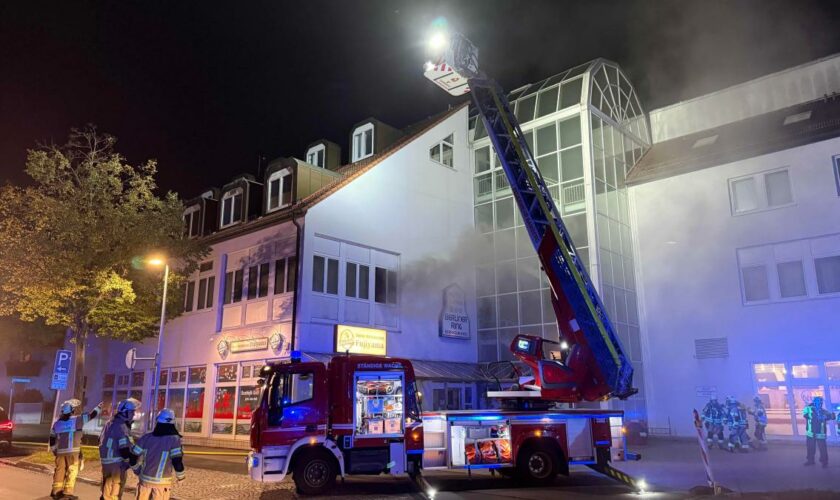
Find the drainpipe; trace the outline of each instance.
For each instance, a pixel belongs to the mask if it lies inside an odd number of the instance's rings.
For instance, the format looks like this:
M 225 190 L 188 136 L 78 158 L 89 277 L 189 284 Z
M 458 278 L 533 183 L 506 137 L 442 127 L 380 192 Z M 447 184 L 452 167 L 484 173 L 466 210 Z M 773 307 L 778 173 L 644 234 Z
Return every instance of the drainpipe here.
M 294 287 L 294 293 L 292 311 L 292 323 L 291 328 L 290 351 L 296 350 L 297 311 L 299 296 L 298 290 L 300 288 L 298 284 L 301 280 L 302 261 L 301 257 L 302 243 L 302 229 L 297 220 L 297 213 L 293 208 L 292 213 L 292 221 L 296 228 L 296 271 Z

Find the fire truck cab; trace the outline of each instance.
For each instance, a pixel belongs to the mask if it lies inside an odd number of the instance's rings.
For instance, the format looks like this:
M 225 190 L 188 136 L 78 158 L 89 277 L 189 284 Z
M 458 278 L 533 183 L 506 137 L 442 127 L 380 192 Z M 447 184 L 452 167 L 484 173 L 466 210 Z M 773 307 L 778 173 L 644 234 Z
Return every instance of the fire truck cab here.
M 326 365 L 320 362 L 300 362 L 299 354 L 295 353 L 291 361 L 267 365 L 262 372 L 263 391 L 259 406 L 252 415 L 251 446 L 248 462 L 249 473 L 252 479 L 263 482 L 280 482 L 291 472 L 299 492 L 310 494 L 323 493 L 332 487 L 337 475 L 387 473 L 393 475 L 417 473 L 421 465 L 423 449 L 422 425 L 413 369 L 409 360 L 373 356 L 337 355 Z

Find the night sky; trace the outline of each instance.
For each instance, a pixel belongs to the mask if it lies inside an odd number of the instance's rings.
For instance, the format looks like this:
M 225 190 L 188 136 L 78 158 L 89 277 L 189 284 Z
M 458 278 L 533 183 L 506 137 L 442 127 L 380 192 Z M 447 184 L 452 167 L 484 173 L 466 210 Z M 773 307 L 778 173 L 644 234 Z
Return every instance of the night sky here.
M 26 150 L 41 142 L 63 142 L 70 128 L 92 123 L 119 138 L 118 148 L 133 164 L 152 157 L 159 161 L 159 185 L 189 198 L 209 186 L 220 186 L 241 172 L 255 173 L 259 157 L 303 156 L 306 145 L 322 137 L 341 144 L 345 162 L 350 126 L 370 115 L 401 128 L 458 103 L 422 77 L 422 65 L 426 58 L 424 41 L 433 20 L 442 16 L 479 46 L 481 67 L 510 90 L 600 56 L 617 62 L 625 69 L 648 110 L 840 51 L 840 6 L 839 2 L 775 1 L 511 1 L 478 0 L 457 2 L 314 0 L 255 2 L 120 1 L 108 2 L 17 0 L 0 4 L 0 182 L 26 183 L 23 171 Z

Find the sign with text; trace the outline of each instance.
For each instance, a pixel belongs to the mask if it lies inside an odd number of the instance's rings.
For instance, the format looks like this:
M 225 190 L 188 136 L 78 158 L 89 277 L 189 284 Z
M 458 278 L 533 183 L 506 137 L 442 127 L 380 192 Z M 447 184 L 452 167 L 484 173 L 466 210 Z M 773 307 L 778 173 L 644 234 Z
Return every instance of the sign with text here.
M 386 355 L 387 330 L 358 327 L 345 325 L 336 325 L 335 336 L 335 351 L 341 353 L 347 352 L 357 354 Z
M 443 304 L 440 316 L 439 335 L 443 337 L 463 339 L 470 339 L 470 322 L 466 307 L 465 295 L 462 289 L 456 284 L 452 284 L 443 289 Z
M 69 350 L 57 350 L 51 382 L 51 389 L 56 390 L 66 390 L 71 366 L 73 353 Z
M 229 342 L 230 352 L 233 353 L 247 352 L 251 351 L 264 350 L 268 349 L 269 345 L 269 339 L 266 337 L 260 337 L 256 338 L 231 340 Z

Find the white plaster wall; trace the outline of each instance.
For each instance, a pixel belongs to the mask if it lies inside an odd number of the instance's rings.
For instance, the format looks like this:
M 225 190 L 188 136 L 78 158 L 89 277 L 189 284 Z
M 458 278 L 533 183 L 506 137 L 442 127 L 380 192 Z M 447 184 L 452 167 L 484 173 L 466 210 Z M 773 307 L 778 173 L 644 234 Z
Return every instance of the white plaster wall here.
M 333 352 L 334 323 L 313 320 L 311 311 L 313 242 L 318 235 L 399 255 L 399 327 L 388 331 L 388 355 L 421 359 L 475 362 L 477 355 L 475 339 L 476 322 L 474 281 L 473 212 L 472 177 L 469 162 L 467 134 L 467 109 L 464 108 L 422 135 L 348 185 L 311 208 L 306 214 L 303 274 L 301 278 L 300 347 L 303 351 Z M 443 289 L 454 281 L 465 291 L 470 318 L 470 340 L 441 338 L 438 334 Z M 429 160 L 429 148 L 451 133 L 455 133 L 454 170 Z M 340 265 L 339 298 L 344 289 L 344 266 Z
M 639 255 L 637 272 L 643 312 L 642 331 L 650 423 L 651 427 L 670 427 L 681 435 L 693 434 L 691 409 L 701 409 L 706 399 L 695 395 L 695 386 L 716 386 L 719 396 L 733 395 L 748 403 L 754 391 L 751 362 L 840 360 L 840 345 L 837 340 L 840 329 L 840 297 L 743 306 L 736 248 L 806 238 L 840 232 L 840 203 L 832 169 L 832 155 L 840 153 L 840 138 L 800 147 L 631 187 L 634 236 Z M 731 216 L 728 179 L 788 165 L 795 205 L 751 214 Z M 694 359 L 694 338 L 729 337 L 729 359 Z

